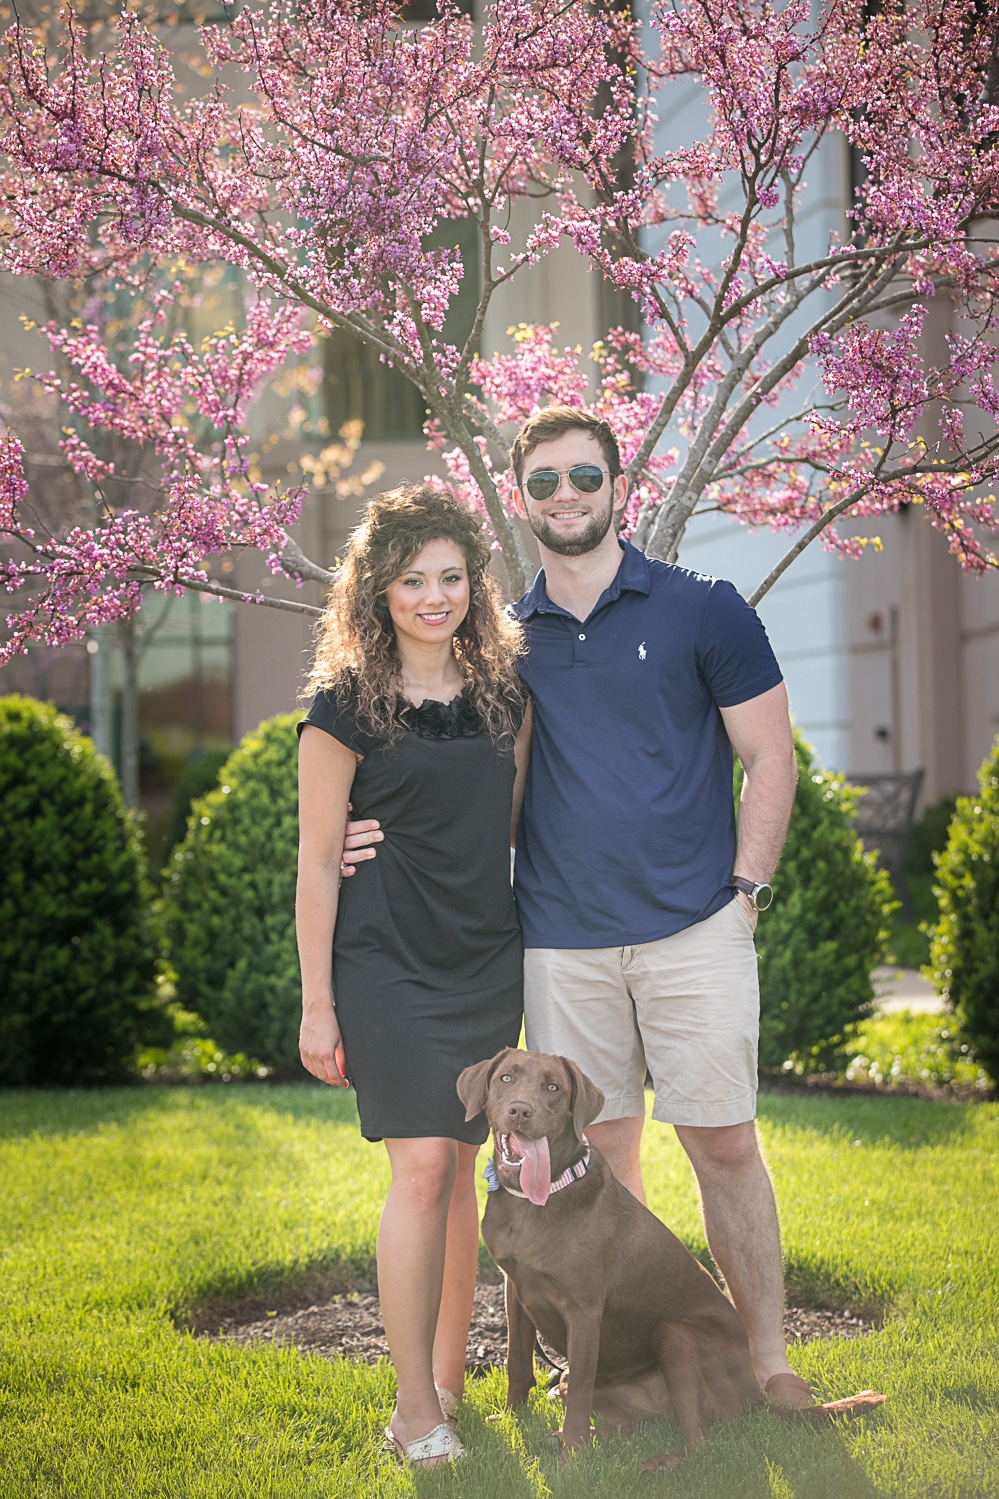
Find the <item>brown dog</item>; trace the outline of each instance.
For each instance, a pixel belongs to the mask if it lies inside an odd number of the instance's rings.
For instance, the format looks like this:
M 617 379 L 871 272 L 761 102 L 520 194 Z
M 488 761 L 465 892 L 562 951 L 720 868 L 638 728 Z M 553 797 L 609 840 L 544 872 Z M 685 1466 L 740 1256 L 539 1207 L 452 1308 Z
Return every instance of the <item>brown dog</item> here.
M 506 1276 L 508 1409 L 525 1401 L 535 1381 L 533 1363 L 536 1330 L 570 1362 L 562 1436 L 570 1449 L 589 1441 L 591 1409 L 619 1425 L 676 1414 L 687 1449 L 706 1439 L 711 1421 L 734 1416 L 760 1398 L 743 1323 L 714 1280 L 664 1224 L 617 1182 L 599 1151 L 585 1145 L 583 1130 L 600 1112 L 605 1097 L 574 1063 L 561 1057 L 509 1049 L 462 1072 L 456 1087 L 470 1119 L 484 1111 L 494 1133 L 496 1189 L 491 1190 L 482 1229 L 487 1248 Z

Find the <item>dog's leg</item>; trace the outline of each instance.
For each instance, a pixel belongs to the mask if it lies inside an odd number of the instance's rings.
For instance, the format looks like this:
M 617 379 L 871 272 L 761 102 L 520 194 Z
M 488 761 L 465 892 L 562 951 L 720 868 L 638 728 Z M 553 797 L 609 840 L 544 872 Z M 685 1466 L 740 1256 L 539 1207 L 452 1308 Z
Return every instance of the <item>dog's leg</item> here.
M 569 1375 L 562 1434 L 565 1447 L 572 1451 L 590 1441 L 590 1418 L 599 1353 L 602 1306 L 577 1309 L 567 1319 L 567 1332 Z
M 693 1330 L 682 1322 L 664 1322 L 654 1330 L 652 1342 L 660 1368 L 664 1377 L 672 1406 L 681 1427 L 685 1449 L 689 1451 L 698 1444 L 709 1440 L 702 1399 L 702 1379 L 696 1336 Z
M 509 1277 L 505 1277 L 505 1302 L 507 1325 L 507 1358 L 508 1390 L 506 1406 L 510 1409 L 524 1403 L 535 1383 L 533 1356 L 536 1338 L 536 1330 L 533 1322 L 517 1296 L 512 1282 Z

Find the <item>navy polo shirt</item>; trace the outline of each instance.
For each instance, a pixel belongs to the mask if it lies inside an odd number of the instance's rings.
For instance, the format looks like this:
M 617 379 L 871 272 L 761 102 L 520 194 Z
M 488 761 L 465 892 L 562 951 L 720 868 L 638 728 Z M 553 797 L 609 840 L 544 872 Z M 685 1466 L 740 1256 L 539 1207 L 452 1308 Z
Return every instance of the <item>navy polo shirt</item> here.
M 588 948 L 628 945 L 664 938 L 710 916 L 732 899 L 735 822 L 732 784 L 733 754 L 719 710 L 750 700 L 779 684 L 783 678 L 760 619 L 730 583 L 649 558 L 626 542 L 619 571 L 583 623 L 547 598 L 544 571 L 512 610 L 525 626 L 529 648 L 520 668 L 534 701 L 533 745 L 515 861 L 515 891 L 526 946 Z

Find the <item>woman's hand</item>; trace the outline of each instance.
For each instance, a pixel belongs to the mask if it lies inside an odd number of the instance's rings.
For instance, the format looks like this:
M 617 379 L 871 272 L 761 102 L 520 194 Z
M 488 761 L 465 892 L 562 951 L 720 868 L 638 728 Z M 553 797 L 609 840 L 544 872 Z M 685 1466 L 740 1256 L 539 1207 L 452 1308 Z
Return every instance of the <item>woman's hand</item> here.
M 304 1067 L 322 1082 L 335 1086 L 349 1087 L 350 1081 L 347 1073 L 344 1048 L 334 1009 L 331 1004 L 323 1009 L 305 1011 L 301 1022 L 299 1048 Z

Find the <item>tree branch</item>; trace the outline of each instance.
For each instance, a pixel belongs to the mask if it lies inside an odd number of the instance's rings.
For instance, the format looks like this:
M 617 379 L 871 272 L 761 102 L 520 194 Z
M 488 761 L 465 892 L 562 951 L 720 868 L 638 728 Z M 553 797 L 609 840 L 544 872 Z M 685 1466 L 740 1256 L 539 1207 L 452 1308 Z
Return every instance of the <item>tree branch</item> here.
M 747 601 L 754 608 L 780 577 L 813 540 L 835 519 L 861 500 L 870 487 L 866 485 L 855 490 L 829 507 L 798 539 L 750 595 Z

